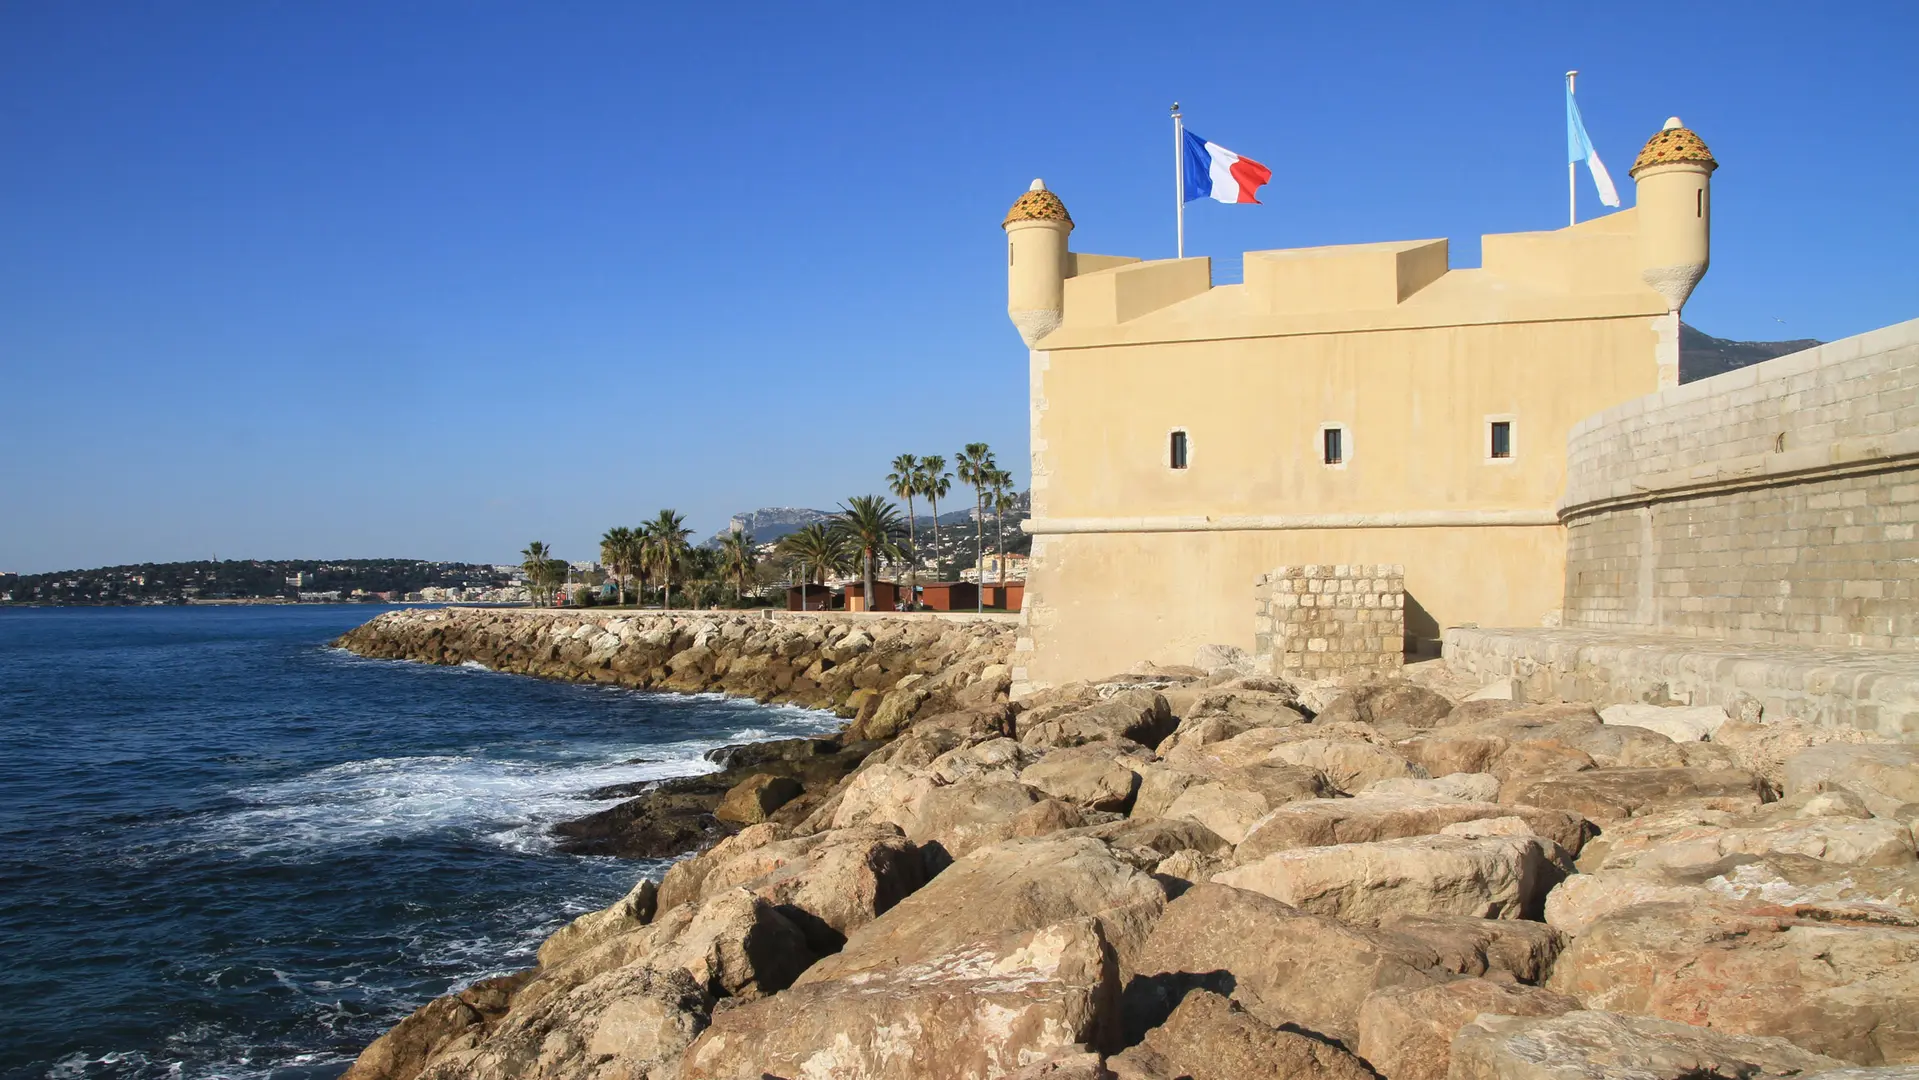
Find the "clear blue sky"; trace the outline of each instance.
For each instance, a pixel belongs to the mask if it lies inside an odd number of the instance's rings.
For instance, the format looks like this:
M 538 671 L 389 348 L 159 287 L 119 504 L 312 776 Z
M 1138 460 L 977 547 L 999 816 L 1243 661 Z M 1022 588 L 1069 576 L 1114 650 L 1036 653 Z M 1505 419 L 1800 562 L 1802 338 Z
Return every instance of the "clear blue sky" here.
M 1025 482 L 1025 353 L 1005 317 L 1000 216 L 1033 176 L 1043 176 L 1072 208 L 1078 249 L 1163 258 L 1172 248 L 1170 101 L 1180 99 L 1195 131 L 1275 168 L 1260 208 L 1194 204 L 1189 251 L 1219 256 L 1272 247 L 1449 235 L 1456 265 L 1477 264 L 1479 234 L 1564 224 L 1563 70 L 1577 66 L 1587 125 L 1622 186 L 1637 146 L 1675 112 L 1716 152 L 1714 266 L 1686 309 L 1689 322 L 1721 337 L 1832 339 L 1919 315 L 1919 92 L 1908 69 L 1919 5 L 1770 3 L 1457 5 L 1246 4 L 1226 9 L 1106 2 L 1083 5 L 200 2 L 185 4 L 3 0 L 0 19 L 0 568 L 22 572 L 180 558 L 379 556 L 505 561 L 536 537 L 570 558 L 592 557 L 600 531 L 676 506 L 703 535 L 760 505 L 822 506 L 878 488 L 891 456 L 988 441 Z

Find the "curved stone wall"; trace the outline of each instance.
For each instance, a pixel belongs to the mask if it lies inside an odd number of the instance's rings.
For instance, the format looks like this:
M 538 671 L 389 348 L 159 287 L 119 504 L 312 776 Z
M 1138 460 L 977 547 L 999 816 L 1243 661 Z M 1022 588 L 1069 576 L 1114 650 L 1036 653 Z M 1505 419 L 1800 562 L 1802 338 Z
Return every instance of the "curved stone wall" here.
M 1576 424 L 1568 440 L 1568 489 L 1559 509 L 1568 542 L 1564 622 L 1571 626 L 1786 645 L 1909 649 L 1919 644 L 1919 326 L 1916 319 L 1631 401 Z

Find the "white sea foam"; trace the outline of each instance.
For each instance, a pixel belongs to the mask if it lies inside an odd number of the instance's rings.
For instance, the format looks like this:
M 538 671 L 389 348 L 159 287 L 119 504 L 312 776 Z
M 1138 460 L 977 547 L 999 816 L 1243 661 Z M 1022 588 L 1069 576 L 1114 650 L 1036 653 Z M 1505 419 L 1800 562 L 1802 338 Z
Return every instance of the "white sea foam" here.
M 289 858 L 321 848 L 415 837 L 445 829 L 466 831 L 516 851 L 549 851 L 548 827 L 557 821 L 580 817 L 620 800 L 590 800 L 584 795 L 595 789 L 708 772 L 719 768 L 702 755 L 720 745 L 826 731 L 838 721 L 828 714 L 791 707 L 766 709 L 754 705 L 765 725 L 734 730 L 723 737 L 605 748 L 596 760 L 526 761 L 464 755 L 385 757 L 343 763 L 271 783 L 242 788 L 232 793 L 246 805 L 204 821 L 204 842 L 233 852 Z

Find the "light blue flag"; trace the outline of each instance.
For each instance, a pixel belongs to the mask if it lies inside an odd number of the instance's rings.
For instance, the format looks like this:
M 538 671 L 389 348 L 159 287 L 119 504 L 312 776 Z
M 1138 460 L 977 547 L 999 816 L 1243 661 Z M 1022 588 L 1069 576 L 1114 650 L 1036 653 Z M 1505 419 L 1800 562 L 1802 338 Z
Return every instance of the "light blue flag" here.
M 1569 84 L 1566 97 L 1569 163 L 1586 162 L 1589 166 L 1602 204 L 1611 207 L 1620 207 L 1620 200 L 1612 180 L 1590 140 L 1574 97 L 1572 89 Z

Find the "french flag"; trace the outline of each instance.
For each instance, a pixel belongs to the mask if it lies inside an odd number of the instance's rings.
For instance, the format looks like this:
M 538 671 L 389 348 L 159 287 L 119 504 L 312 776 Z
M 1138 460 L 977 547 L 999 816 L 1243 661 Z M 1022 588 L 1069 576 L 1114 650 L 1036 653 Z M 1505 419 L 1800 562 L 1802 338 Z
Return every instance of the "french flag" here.
M 1185 202 L 1208 196 L 1223 203 L 1257 203 L 1256 190 L 1271 180 L 1272 172 L 1268 167 L 1206 140 L 1189 130 L 1184 130 L 1184 170 Z

